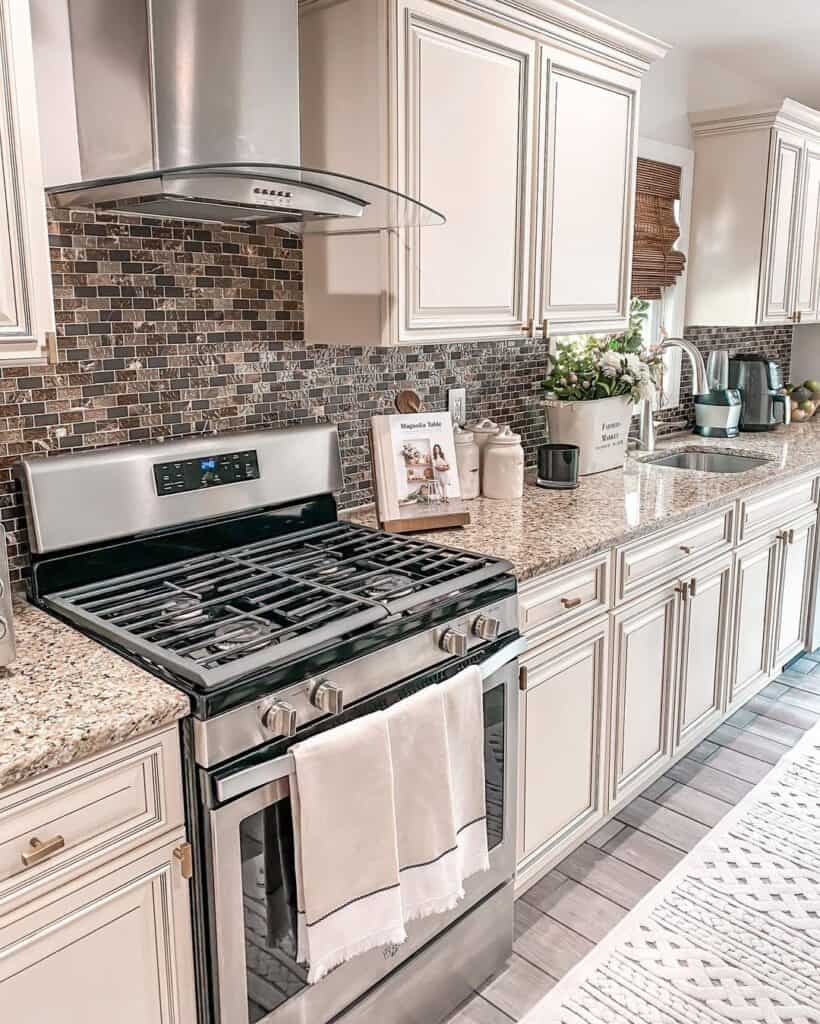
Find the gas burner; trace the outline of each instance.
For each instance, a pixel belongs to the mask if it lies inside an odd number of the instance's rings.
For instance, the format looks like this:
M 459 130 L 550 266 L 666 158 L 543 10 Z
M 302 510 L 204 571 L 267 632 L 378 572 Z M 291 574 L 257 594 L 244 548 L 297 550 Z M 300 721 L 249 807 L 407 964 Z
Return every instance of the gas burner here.
M 412 593 L 414 589 L 413 581 L 403 573 L 389 573 L 374 577 L 367 582 L 364 591 L 367 596 L 377 599 L 390 597 L 395 599 Z
M 226 623 L 216 627 L 213 638 L 209 643 L 209 647 L 222 652 L 231 652 L 241 647 L 243 655 L 258 650 L 274 642 L 270 635 L 270 628 L 261 622 L 250 621 L 235 623 Z
M 311 573 L 315 573 L 317 576 L 324 577 L 336 575 L 342 567 L 341 559 L 331 557 L 324 557 L 314 562 L 310 563 L 307 568 Z
M 171 597 L 162 603 L 161 610 L 175 623 L 185 622 L 197 618 L 201 613 L 201 607 L 200 598 L 194 595 L 185 593 L 180 593 Z

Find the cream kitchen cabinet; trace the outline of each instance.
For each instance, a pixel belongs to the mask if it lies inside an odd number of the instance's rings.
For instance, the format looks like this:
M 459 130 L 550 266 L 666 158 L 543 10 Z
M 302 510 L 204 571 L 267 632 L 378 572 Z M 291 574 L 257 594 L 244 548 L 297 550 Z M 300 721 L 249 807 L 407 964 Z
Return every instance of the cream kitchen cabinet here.
M 522 754 L 521 791 L 518 847 L 522 873 L 526 871 L 527 862 L 553 856 L 577 842 L 577 836 L 601 820 L 605 807 L 605 717 L 608 700 L 608 622 L 605 615 L 593 624 L 575 629 L 555 642 L 543 642 L 532 647 L 522 662 L 521 725 L 519 734 Z
M 176 724 L 0 792 L 0 1001 L 5 1017 L 19 1024 L 58 1020 L 71 1024 L 108 1024 L 113 1020 L 134 1024 L 194 1024 L 196 1016 L 191 929 L 189 848 L 185 838 L 178 728 Z
M 308 235 L 305 239 L 305 335 L 307 342 L 392 345 L 534 335 L 548 322 L 555 332 L 617 329 L 627 323 L 638 95 L 641 75 L 665 50 L 660 44 L 556 0 L 546 10 L 493 0 L 479 7 L 469 0 L 301 0 L 301 101 L 303 162 L 384 183 L 445 213 L 445 225 L 350 235 Z
M 29 359 L 43 355 L 55 329 L 45 205 L 38 136 L 29 4 L 18 0 L 0 0 L 0 124 L 0 360 Z
M 687 290 L 687 322 L 702 325 L 750 325 L 820 321 L 820 113 L 788 99 L 775 109 L 742 108 L 691 115 L 695 142 L 695 172 Z M 742 176 L 725 174 L 728 166 L 744 167 Z
M 772 611 L 776 599 L 780 543 L 778 533 L 774 531 L 744 545 L 735 552 L 733 619 L 729 680 L 729 707 L 733 709 L 750 696 L 767 681 L 771 662 L 771 633 Z
M 604 70 L 594 62 L 545 46 L 541 47 L 541 93 L 542 139 L 538 150 L 542 180 L 535 297 L 536 321 L 549 333 L 573 333 L 620 330 L 627 321 L 630 298 L 631 261 L 637 134 L 638 78 Z
M 813 563 L 817 523 L 816 516 L 812 515 L 795 522 L 780 532 L 778 537 L 780 549 L 779 570 L 777 580 L 776 600 L 773 604 L 772 656 L 771 669 L 778 672 L 785 663 L 808 647 L 808 631 Z
M 521 628 L 532 645 L 522 661 L 524 670 L 520 705 L 519 804 L 517 890 L 524 890 L 660 775 L 780 672 L 784 663 L 809 645 L 820 590 L 817 529 L 820 479 L 806 474 L 690 519 L 620 544 L 526 582 L 520 590 Z
M 0 918 L 0 998 L 5 1018 L 18 1024 L 41 1024 L 45 1021 L 60 1021 L 69 1024 L 163 1024 L 192 1024 L 196 1021 L 188 882 L 182 878 L 174 851 L 185 838 L 181 830 L 164 845 L 97 870 L 75 884 L 47 894 L 7 919 Z
M 634 600 L 611 614 L 612 648 L 612 678 L 611 682 L 609 798 L 612 804 L 620 804 L 638 793 L 660 766 L 670 760 L 673 746 L 672 721 L 679 617 L 686 585 L 681 581 L 667 585 L 647 597 Z
M 820 139 L 807 141 L 805 145 L 803 183 L 801 203 L 801 218 L 798 235 L 799 245 L 796 274 L 795 309 L 801 322 L 820 320 Z
M 780 671 L 785 663 L 808 646 L 817 524 L 815 512 L 792 520 L 780 529 L 771 531 L 739 548 L 735 554 L 733 633 L 730 664 L 728 701 L 730 710 L 753 694 L 765 682 Z
M 722 714 L 724 684 L 730 628 L 732 565 L 732 556 L 727 554 L 706 563 L 684 581 L 685 589 L 681 594 L 680 639 L 677 664 L 675 746 L 679 747 L 701 737 L 717 725 Z

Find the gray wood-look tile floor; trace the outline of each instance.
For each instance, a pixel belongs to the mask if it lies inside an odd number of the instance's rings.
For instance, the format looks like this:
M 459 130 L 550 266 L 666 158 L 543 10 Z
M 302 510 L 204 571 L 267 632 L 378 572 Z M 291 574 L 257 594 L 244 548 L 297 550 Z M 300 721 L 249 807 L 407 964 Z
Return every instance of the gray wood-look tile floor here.
M 520 897 L 516 902 L 514 953 L 505 970 L 491 979 L 452 1016 L 446 1024 L 508 1024 L 521 1019 L 549 990 L 573 966 L 652 889 L 709 830 L 765 776 L 784 753 L 820 718 L 820 655 L 819 651 L 801 657 L 678 763 Z

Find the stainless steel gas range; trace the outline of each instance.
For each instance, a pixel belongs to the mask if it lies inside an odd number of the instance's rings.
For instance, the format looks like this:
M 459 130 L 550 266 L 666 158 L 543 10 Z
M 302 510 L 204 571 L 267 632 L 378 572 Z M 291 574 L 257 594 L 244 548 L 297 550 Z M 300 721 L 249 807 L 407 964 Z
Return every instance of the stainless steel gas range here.
M 194 714 L 182 724 L 188 823 L 194 849 L 193 898 L 200 1018 L 203 1024 L 320 1024 L 382 1020 L 397 1024 L 435 1024 L 505 960 L 511 953 L 516 785 L 518 658 L 524 646 L 517 629 L 516 583 L 505 562 L 339 521 L 333 496 L 342 483 L 336 428 L 313 426 L 285 431 L 261 431 L 23 460 L 20 467 L 33 550 L 30 595 L 36 603 L 188 693 Z M 289 748 L 293 743 L 380 708 L 453 675 L 470 663 L 480 666 L 484 683 L 485 769 L 490 870 L 468 880 L 465 899 L 453 911 L 411 922 L 406 943 L 361 954 L 312 986 L 297 961 Z

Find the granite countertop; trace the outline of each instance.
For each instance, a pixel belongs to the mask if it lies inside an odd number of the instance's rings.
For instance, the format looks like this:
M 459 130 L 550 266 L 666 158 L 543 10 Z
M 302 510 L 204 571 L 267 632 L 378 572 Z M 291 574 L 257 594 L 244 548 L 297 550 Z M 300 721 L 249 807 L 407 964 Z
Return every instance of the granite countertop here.
M 34 606 L 21 602 L 15 605 L 16 661 L 0 671 L 0 789 L 97 752 L 186 716 L 190 707 L 184 694 Z
M 509 560 L 518 579 L 523 581 L 607 547 L 671 525 L 792 476 L 820 468 L 820 416 L 811 421 L 760 433 L 744 433 L 733 439 L 702 438 L 688 432 L 658 443 L 655 457 L 676 450 L 692 448 L 725 451 L 765 457 L 770 460 L 763 466 L 738 474 L 718 474 L 653 466 L 644 453 L 629 455 L 624 468 L 582 478 L 577 489 L 566 491 L 541 489 L 528 479 L 522 500 L 504 501 L 481 498 L 466 503 L 472 518 L 467 527 L 426 532 L 415 536 L 463 550 L 469 550 Z M 373 507 L 349 512 L 349 519 L 369 525 L 376 525 Z

